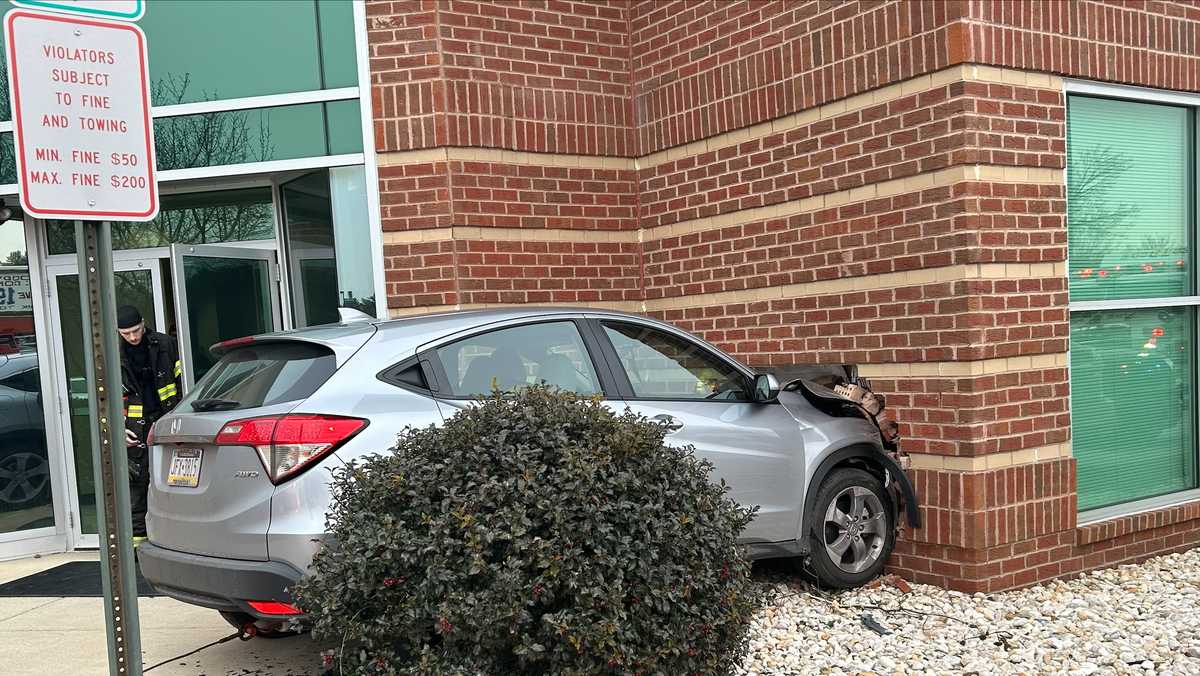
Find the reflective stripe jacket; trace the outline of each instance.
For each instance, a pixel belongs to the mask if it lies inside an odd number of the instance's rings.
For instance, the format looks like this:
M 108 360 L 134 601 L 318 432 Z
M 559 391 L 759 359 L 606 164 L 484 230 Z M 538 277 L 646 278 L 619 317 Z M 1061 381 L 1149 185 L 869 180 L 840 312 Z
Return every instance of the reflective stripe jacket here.
M 182 393 L 182 368 L 175 339 L 168 335 L 147 330 L 143 338 L 148 344 L 149 358 L 154 370 L 154 392 L 142 392 L 139 379 L 125 359 L 123 349 L 121 367 L 123 384 L 126 427 L 144 441 L 153 419 L 147 419 L 145 412 L 146 399 L 153 396 L 159 403 L 160 415 L 172 409 L 180 400 Z

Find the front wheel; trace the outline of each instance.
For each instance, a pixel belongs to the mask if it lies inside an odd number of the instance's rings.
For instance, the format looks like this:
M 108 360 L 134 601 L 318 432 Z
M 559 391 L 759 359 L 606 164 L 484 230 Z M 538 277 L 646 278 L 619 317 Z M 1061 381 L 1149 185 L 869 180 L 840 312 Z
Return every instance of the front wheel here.
M 809 561 L 813 571 L 823 584 L 836 588 L 850 588 L 862 585 L 881 572 L 895 545 L 895 507 L 879 479 L 864 470 L 852 468 L 843 468 L 832 471 L 819 489 L 809 521 L 812 526 L 809 533 L 810 545 Z

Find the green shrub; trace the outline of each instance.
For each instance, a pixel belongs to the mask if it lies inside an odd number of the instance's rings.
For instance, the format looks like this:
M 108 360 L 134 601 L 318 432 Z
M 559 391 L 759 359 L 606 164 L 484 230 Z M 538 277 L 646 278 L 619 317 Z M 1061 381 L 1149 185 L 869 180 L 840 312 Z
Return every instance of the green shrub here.
M 727 674 L 744 655 L 749 621 L 760 599 L 736 538 L 753 514 L 725 497 L 726 487 L 708 482 L 711 467 L 690 452 L 663 446 L 664 428 L 634 414 L 615 415 L 598 402 L 533 387 L 513 397 L 493 397 L 452 417 L 443 427 L 405 431 L 392 451 L 333 472 L 334 501 L 329 517 L 327 542 L 314 561 L 314 575 L 294 590 L 318 639 L 329 640 L 342 674 L 537 674 L 568 675 L 625 674 Z

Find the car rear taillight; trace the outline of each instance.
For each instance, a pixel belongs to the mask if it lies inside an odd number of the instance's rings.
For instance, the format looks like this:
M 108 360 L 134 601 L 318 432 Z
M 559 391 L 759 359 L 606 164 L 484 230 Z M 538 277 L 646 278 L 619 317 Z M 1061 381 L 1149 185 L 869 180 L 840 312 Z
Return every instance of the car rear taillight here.
M 303 614 L 301 610 L 290 604 L 281 602 L 271 601 L 247 601 L 248 605 L 257 612 L 267 615 L 299 615 Z
M 351 417 L 309 414 L 290 414 L 283 416 L 269 416 L 232 421 L 224 426 L 214 440 L 217 445 L 254 446 L 272 482 L 277 484 L 294 476 L 350 439 L 367 425 L 367 420 Z

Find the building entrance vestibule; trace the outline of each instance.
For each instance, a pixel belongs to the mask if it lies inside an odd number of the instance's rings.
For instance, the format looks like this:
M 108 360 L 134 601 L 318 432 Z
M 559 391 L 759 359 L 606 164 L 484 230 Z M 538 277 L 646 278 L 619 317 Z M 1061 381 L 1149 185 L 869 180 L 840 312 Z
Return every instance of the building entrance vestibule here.
M 112 223 L 116 304 L 137 306 L 149 329 L 174 336 L 179 345 L 185 392 L 214 365 L 210 347 L 223 340 L 339 321 L 339 306 L 376 314 L 378 310 L 364 169 L 360 166 L 312 167 L 252 176 L 212 177 L 163 185 L 161 212 L 148 223 Z M 0 560 L 32 553 L 98 547 L 91 439 L 74 222 L 28 220 L 0 223 L 0 285 L 6 293 L 0 311 L 0 410 L 19 423 L 0 427 Z M 17 496 L 4 503 L 5 490 Z
M 179 344 L 186 389 L 214 363 L 208 348 L 219 341 L 281 329 L 279 272 L 274 242 L 250 242 L 237 245 L 182 245 L 115 252 L 114 265 L 117 305 L 131 304 L 140 310 L 148 328 L 176 337 Z M 76 546 L 97 547 L 93 466 L 83 348 L 85 344 L 81 331 L 79 281 L 76 263 L 68 262 L 46 266 L 50 307 L 54 309 L 51 339 L 58 355 L 54 369 L 59 390 L 56 431 L 61 437 L 62 448 L 73 449 L 68 464 L 67 508 Z

